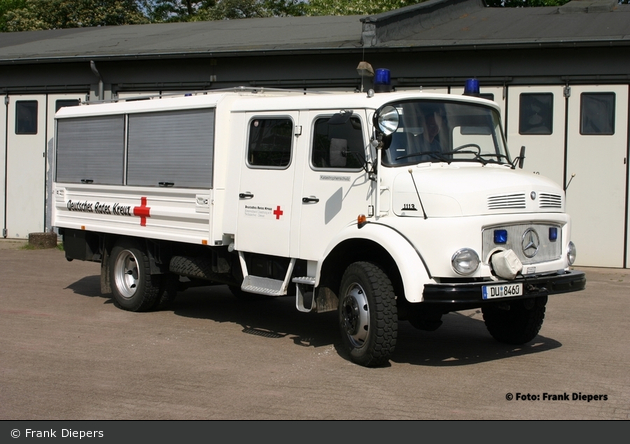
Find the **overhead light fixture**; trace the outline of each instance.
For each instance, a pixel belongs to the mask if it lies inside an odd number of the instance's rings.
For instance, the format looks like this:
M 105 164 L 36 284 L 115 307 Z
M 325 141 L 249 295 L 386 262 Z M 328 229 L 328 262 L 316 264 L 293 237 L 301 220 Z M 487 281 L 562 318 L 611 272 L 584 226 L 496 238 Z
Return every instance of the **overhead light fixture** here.
M 365 61 L 361 61 L 358 65 L 356 69 L 357 69 L 357 72 L 361 78 L 361 92 L 363 92 L 363 78 L 366 77 L 373 77 L 374 75 L 374 70 L 370 63 L 369 63 Z
M 361 61 L 357 67 L 357 71 L 360 77 L 370 77 L 374 76 L 374 70 L 372 66 L 367 62 L 365 61 Z

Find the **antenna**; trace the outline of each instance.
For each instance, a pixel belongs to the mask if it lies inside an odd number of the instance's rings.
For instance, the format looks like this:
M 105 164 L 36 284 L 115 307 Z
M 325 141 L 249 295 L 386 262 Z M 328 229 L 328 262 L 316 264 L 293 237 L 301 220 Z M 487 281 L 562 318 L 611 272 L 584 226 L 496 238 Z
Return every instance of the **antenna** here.
M 412 169 L 409 169 L 408 171 L 412 179 L 413 184 L 418 197 L 421 208 L 423 212 L 424 217 L 425 221 L 428 217 L 425 211 L 420 194 L 417 187 L 413 173 Z

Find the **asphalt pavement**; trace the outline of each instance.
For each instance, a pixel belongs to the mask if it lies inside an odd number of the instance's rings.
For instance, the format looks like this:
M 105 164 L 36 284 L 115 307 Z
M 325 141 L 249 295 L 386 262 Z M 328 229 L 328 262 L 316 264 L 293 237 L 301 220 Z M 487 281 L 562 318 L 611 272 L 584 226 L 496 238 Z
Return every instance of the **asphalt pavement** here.
M 232 296 L 225 286 L 195 288 L 181 293 L 170 310 L 148 313 L 130 313 L 117 308 L 109 298 L 100 294 L 99 263 L 66 261 L 60 249 L 25 250 L 25 242 L 0 240 L 0 420 L 426 420 L 630 420 L 630 358 L 627 327 L 630 316 L 630 269 L 583 268 L 587 276 L 587 289 L 578 293 L 550 296 L 542 332 L 529 345 L 517 347 L 500 344 L 489 336 L 477 309 L 445 315 L 443 327 L 434 332 L 418 331 L 405 321 L 400 324 L 397 346 L 389 366 L 371 369 L 352 364 L 341 349 L 335 313 L 315 314 L 296 311 L 294 298 L 274 298 L 246 302 Z

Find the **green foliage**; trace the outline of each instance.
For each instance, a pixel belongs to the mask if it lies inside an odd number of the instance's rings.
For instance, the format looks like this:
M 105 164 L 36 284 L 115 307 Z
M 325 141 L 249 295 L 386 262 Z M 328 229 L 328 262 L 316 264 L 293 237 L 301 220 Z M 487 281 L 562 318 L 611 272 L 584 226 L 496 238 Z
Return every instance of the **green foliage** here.
M 0 31 L 18 31 L 95 26 L 109 26 L 129 24 L 233 19 L 256 17 L 310 16 L 339 15 L 363 15 L 376 14 L 416 4 L 427 0 L 231 0 L 0 0 Z M 561 6 L 570 0 L 486 0 L 487 5 L 493 7 L 518 7 Z M 619 3 L 628 3 L 630 0 L 620 0 Z
M 133 0 L 25 0 L 18 8 L 9 10 L 3 14 L 4 23 L 6 31 L 18 31 L 51 29 L 130 24 L 148 23 L 148 19 L 140 10 L 140 3 Z
M 389 11 L 422 2 L 422 0 L 382 0 L 378 1 L 370 0 L 350 0 L 346 1 L 328 0 L 310 0 L 306 8 L 307 15 L 321 16 L 332 15 L 363 15 L 376 14 Z
M 7 21 L 6 16 L 8 12 L 21 9 L 25 7 L 26 0 L 0 0 L 0 31 L 2 32 L 6 31 L 6 23 Z
M 295 16 L 306 15 L 306 0 L 205 0 L 201 1 L 185 0 L 152 0 L 148 15 L 152 22 L 177 21 L 192 21 L 215 20 L 278 16 Z

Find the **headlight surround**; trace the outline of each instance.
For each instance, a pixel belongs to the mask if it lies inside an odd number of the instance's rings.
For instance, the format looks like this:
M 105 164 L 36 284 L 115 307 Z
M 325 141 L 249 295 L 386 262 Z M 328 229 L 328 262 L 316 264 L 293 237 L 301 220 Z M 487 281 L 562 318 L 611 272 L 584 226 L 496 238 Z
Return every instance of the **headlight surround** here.
M 377 125 L 379 130 L 386 136 L 391 134 L 396 131 L 400 123 L 400 116 L 396 108 L 390 105 L 387 105 L 380 110 L 377 115 Z
M 467 248 L 462 248 L 453 254 L 451 261 L 452 267 L 454 271 L 458 274 L 463 276 L 467 276 L 473 274 L 478 268 L 480 264 L 480 260 L 478 255 L 473 249 Z
M 576 249 L 575 245 L 571 240 L 568 245 L 567 254 L 567 256 L 568 264 L 572 266 L 576 259 Z

